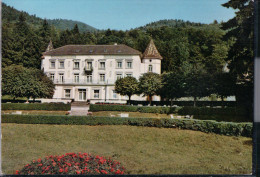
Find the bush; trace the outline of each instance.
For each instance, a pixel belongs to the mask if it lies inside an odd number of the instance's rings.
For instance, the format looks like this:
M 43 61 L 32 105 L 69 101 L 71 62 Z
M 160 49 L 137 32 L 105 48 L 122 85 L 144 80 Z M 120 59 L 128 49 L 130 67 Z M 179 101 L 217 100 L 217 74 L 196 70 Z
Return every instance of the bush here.
M 2 115 L 2 123 L 8 123 L 31 124 L 54 124 L 77 125 L 123 125 L 140 126 L 155 127 L 176 128 L 194 130 L 200 131 L 208 133 L 213 133 L 234 136 L 241 136 L 252 137 L 252 130 L 253 126 L 252 123 L 243 123 L 223 122 L 219 122 L 211 120 L 182 119 L 172 119 L 164 118 L 160 119 L 152 118 L 130 118 L 108 117 L 102 117 L 80 116 L 61 116 L 39 115 Z
M 102 105 L 90 104 L 90 111 L 94 112 L 101 111 L 117 111 L 132 112 L 138 112 L 138 106 L 134 106 L 120 105 L 104 105 L 106 104 Z
M 244 116 L 248 114 L 247 110 L 245 108 L 241 107 L 236 107 L 220 108 L 216 108 L 198 107 L 182 107 L 178 112 L 178 114 L 183 115 L 232 115 L 230 116 L 237 115 Z
M 130 112 L 134 112 L 151 113 L 158 113 L 162 114 L 177 113 L 177 110 L 180 108 L 176 108 L 172 107 L 173 108 L 167 107 L 162 107 L 156 106 L 158 107 L 148 106 L 138 106 L 120 105 L 97 105 L 91 104 L 90 107 L 90 111 L 96 112 L 99 111 L 115 111 Z
M 43 159 L 34 160 L 29 164 L 25 165 L 21 170 L 15 172 L 15 174 L 22 175 L 31 175 L 54 174 L 56 175 L 65 174 L 71 175 L 76 174 L 85 174 L 83 175 L 89 174 L 93 175 L 102 174 L 100 175 L 109 174 L 125 174 L 125 169 L 119 162 L 111 160 L 110 158 L 107 159 L 103 157 L 99 156 L 95 156 L 85 153 L 66 153 L 65 155 L 59 156 L 49 156 Z
M 2 110 L 45 110 L 52 111 L 56 110 L 63 111 L 67 111 L 71 109 L 71 104 L 55 103 L 27 103 L 29 104 L 23 103 L 3 103 L 2 106 Z

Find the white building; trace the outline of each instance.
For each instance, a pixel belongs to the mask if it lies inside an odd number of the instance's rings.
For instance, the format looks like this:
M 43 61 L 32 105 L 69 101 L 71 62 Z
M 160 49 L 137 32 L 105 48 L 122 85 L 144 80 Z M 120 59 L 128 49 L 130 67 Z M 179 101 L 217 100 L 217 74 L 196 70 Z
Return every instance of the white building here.
M 161 74 L 161 62 L 162 58 L 155 46 L 153 41 L 151 40 L 144 53 L 142 53 L 132 48 L 125 45 L 68 45 L 55 49 L 53 49 L 51 41 L 47 49 L 43 54 L 41 67 L 44 71 L 53 81 L 56 87 L 54 95 L 52 100 L 46 100 L 49 101 L 61 101 L 65 102 L 70 100 L 79 101 L 85 101 L 90 100 L 91 103 L 100 102 L 108 102 L 125 103 L 128 98 L 120 95 L 115 92 L 115 81 L 119 78 L 128 76 L 132 76 L 138 79 L 143 73 L 150 72 Z M 131 100 L 147 100 L 147 98 L 142 96 L 132 95 Z M 155 95 L 152 99 L 155 101 L 160 101 L 160 97 Z

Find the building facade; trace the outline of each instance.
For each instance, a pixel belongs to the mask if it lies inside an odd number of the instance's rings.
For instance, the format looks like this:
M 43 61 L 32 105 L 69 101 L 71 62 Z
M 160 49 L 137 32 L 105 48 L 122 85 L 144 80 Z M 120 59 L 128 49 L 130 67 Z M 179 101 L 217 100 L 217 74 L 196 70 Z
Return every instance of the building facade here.
M 115 92 L 115 83 L 117 79 L 128 76 L 132 76 L 138 79 L 143 73 L 152 72 L 161 74 L 161 62 L 162 58 L 155 46 L 153 41 L 151 40 L 143 54 L 140 52 L 132 48 L 125 45 L 68 45 L 55 49 L 53 47 L 51 41 L 47 49 L 43 54 L 41 67 L 49 78 L 55 83 L 55 92 L 53 98 L 47 102 L 53 102 L 58 101 L 68 102 L 72 100 L 77 101 L 85 101 L 89 100 L 91 103 L 100 102 L 105 102 L 124 103 L 128 100 L 127 96 L 121 96 Z M 147 98 L 141 95 L 134 95 L 130 98 L 133 100 L 147 100 Z M 160 100 L 160 96 L 155 96 L 152 98 L 155 102 Z

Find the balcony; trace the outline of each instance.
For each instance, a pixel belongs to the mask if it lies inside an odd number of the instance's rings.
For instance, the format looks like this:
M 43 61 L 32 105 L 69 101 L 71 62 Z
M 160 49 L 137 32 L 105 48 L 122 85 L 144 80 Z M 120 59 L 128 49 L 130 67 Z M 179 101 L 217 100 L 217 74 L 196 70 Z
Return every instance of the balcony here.
M 62 81 L 56 79 L 52 82 L 54 82 L 54 84 L 62 84 L 77 85 L 100 85 L 115 84 L 115 80 L 111 79 L 112 80 L 106 80 L 105 82 L 103 81 L 98 80 L 84 79 L 75 80 L 73 79 L 65 79 Z
M 92 66 L 90 67 L 85 67 L 84 70 L 86 73 L 92 73 L 93 71 L 93 67 Z

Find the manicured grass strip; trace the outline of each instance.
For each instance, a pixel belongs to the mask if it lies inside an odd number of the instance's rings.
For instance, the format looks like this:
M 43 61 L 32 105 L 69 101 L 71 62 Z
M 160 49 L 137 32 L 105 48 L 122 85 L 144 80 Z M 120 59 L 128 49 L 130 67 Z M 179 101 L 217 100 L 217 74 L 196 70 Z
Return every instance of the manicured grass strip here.
M 123 125 L 140 126 L 153 127 L 176 128 L 194 130 L 200 131 L 208 133 L 213 133 L 234 136 L 241 136 L 252 137 L 252 127 L 253 127 L 252 123 L 243 123 L 223 122 L 219 122 L 211 120 L 201 120 L 191 119 L 193 120 L 185 119 L 171 119 L 163 118 L 159 119 L 153 118 L 130 118 L 108 117 L 99 117 L 67 116 L 60 116 L 38 115 L 2 115 L 2 123 L 8 123 L 31 124 L 54 124 L 77 125 Z
M 27 103 L 29 104 L 23 103 L 3 103 L 2 106 L 2 110 L 47 110 L 52 111 L 56 110 L 63 111 L 67 111 L 71 109 L 71 104 L 67 104 L 53 103 Z

